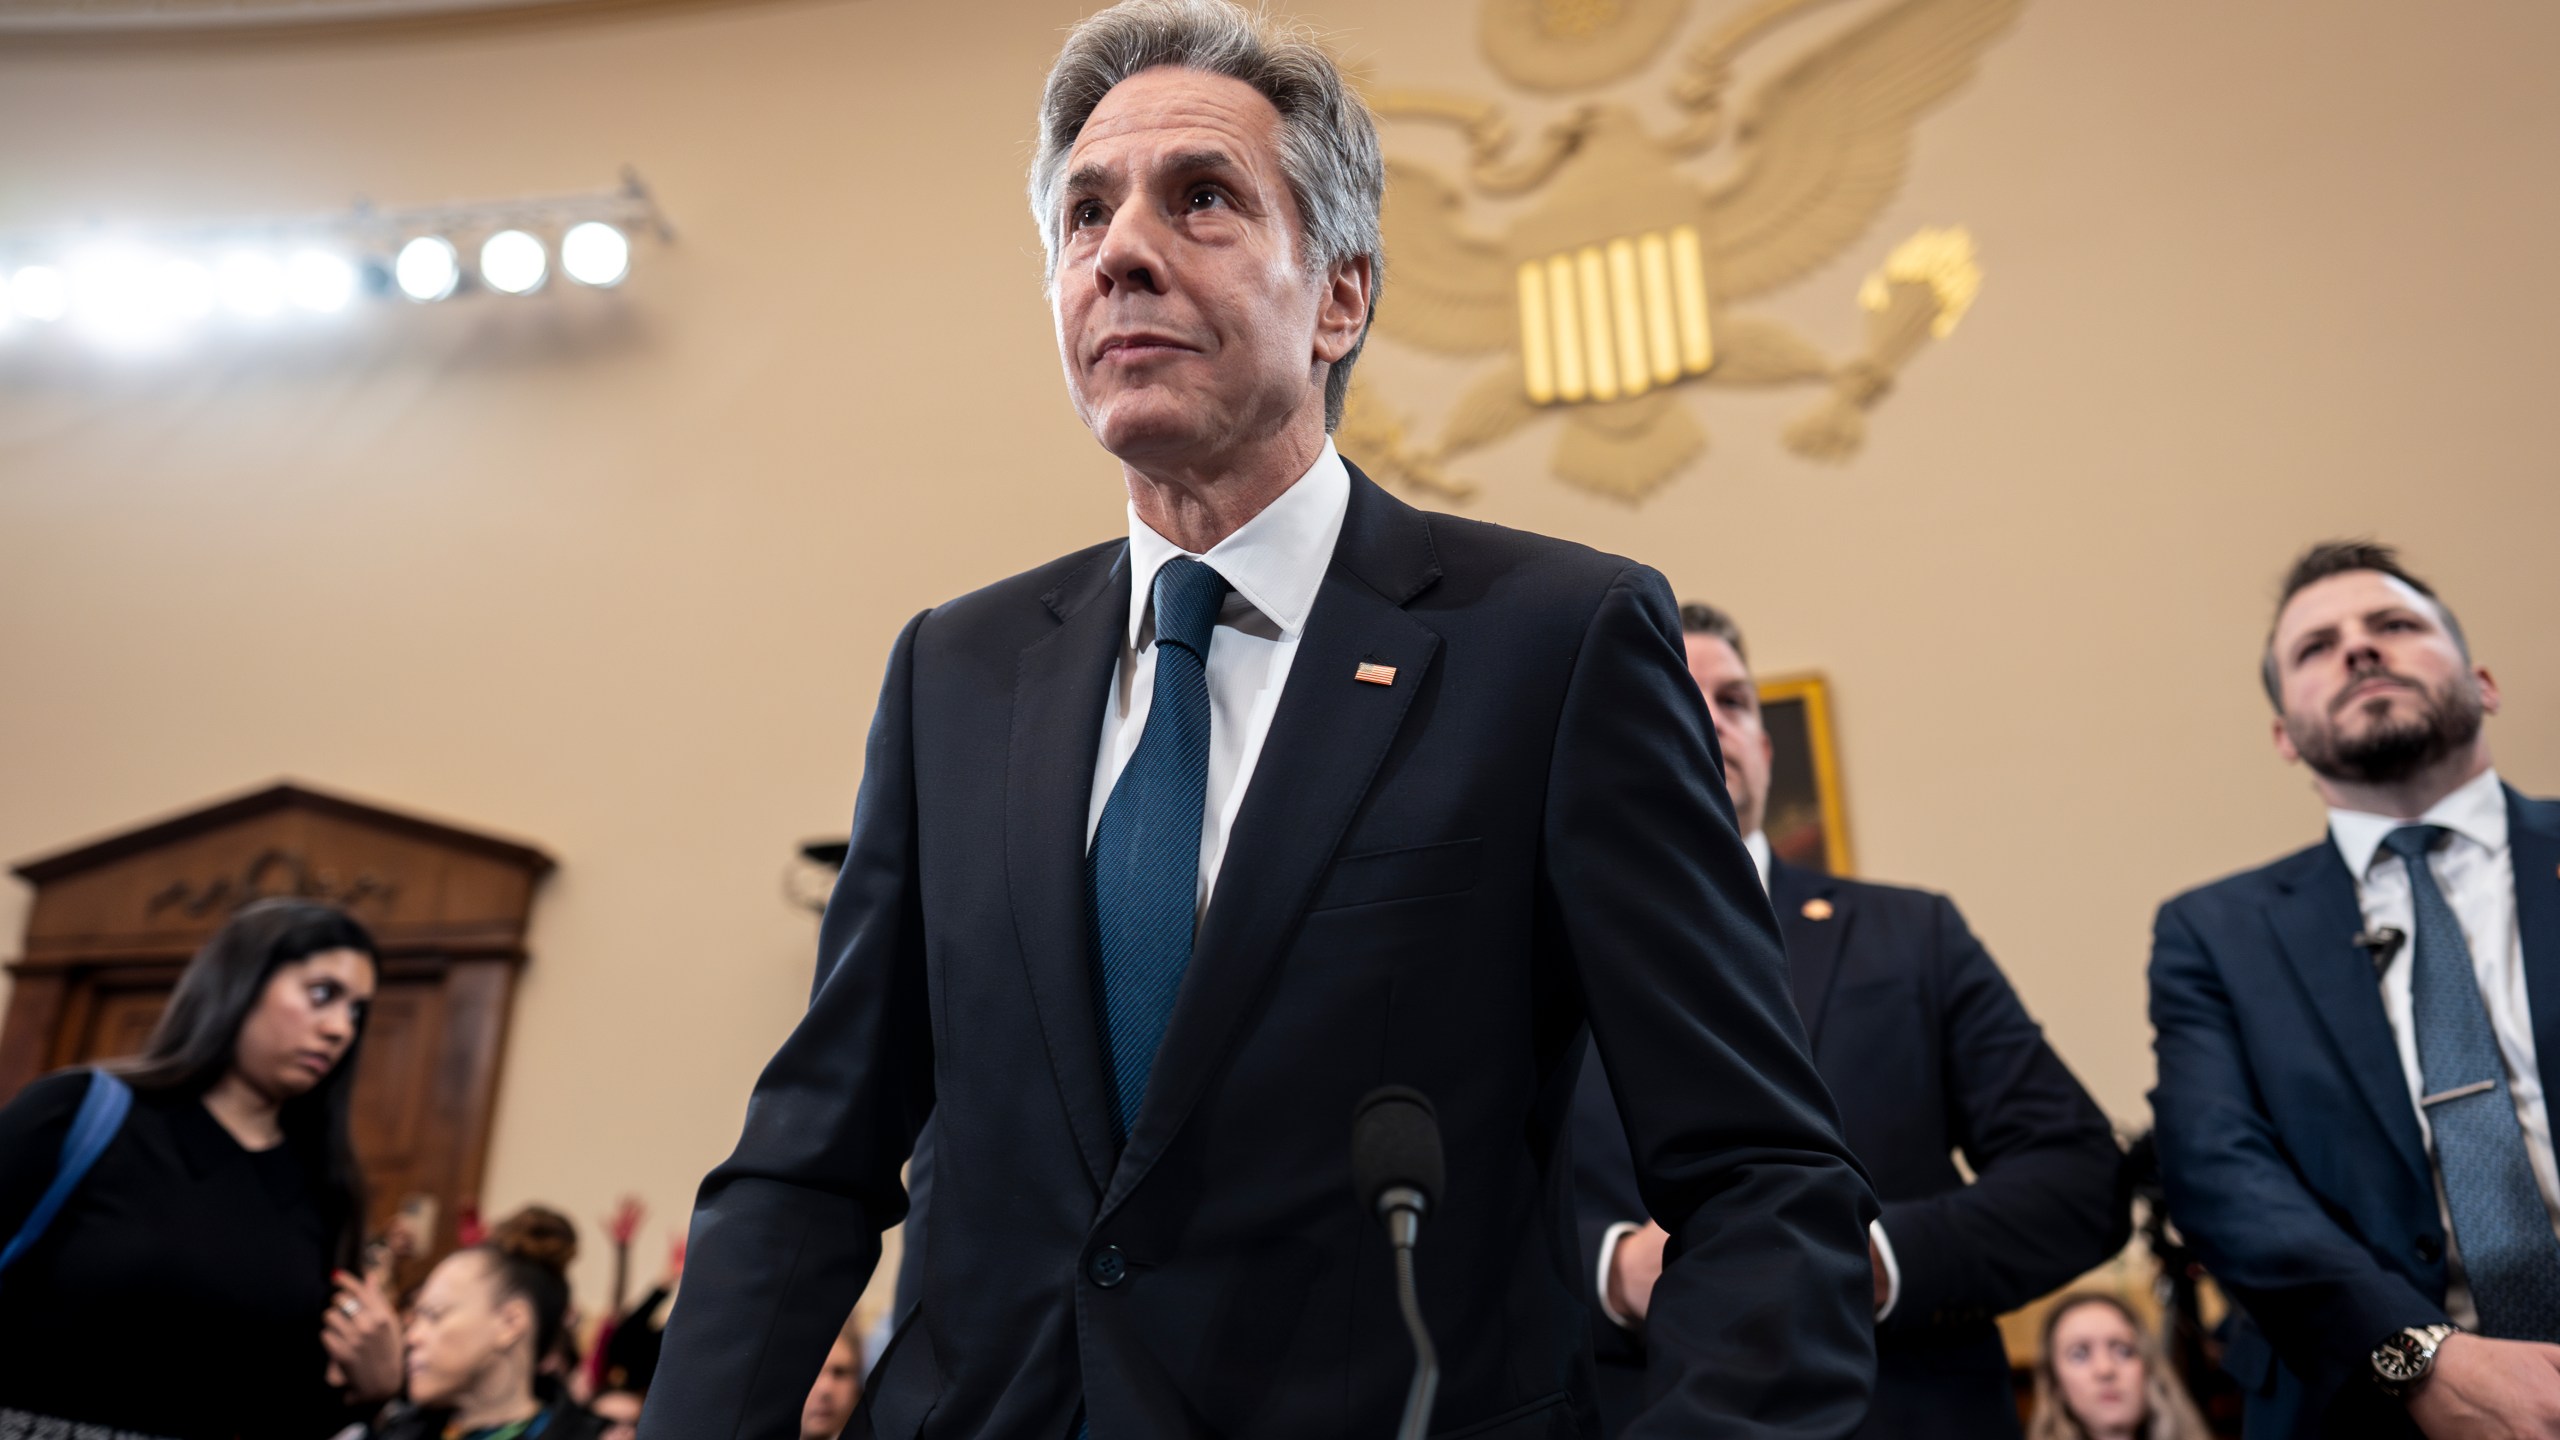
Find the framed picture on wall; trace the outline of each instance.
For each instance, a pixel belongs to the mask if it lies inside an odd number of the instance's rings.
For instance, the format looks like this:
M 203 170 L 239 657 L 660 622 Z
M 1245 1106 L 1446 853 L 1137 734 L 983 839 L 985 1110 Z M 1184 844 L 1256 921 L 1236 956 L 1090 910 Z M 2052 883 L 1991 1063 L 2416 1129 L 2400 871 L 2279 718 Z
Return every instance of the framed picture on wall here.
M 1837 875 L 1853 875 L 1854 869 L 1827 679 L 1817 672 L 1766 678 L 1758 686 L 1764 726 L 1773 743 L 1774 757 L 1764 828 L 1775 856 L 1789 863 Z

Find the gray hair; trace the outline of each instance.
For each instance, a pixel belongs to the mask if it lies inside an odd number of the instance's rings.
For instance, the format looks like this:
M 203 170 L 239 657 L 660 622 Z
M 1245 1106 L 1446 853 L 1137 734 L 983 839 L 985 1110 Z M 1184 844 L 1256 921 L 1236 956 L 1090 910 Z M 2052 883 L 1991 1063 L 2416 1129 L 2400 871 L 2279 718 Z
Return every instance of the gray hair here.
M 1280 114 L 1279 162 L 1298 209 L 1300 261 L 1310 275 L 1323 275 L 1338 261 L 1365 255 L 1370 264 L 1370 313 L 1373 317 L 1385 270 L 1379 221 L 1385 178 L 1372 114 L 1322 47 L 1301 27 L 1249 12 L 1228 0 L 1123 0 L 1074 27 L 1044 86 L 1028 197 L 1044 243 L 1044 283 L 1054 285 L 1060 239 L 1056 206 L 1066 158 L 1087 119 L 1113 86 L 1145 70 L 1172 65 L 1227 76 L 1247 84 L 1270 100 Z M 1366 317 L 1360 338 L 1328 372 L 1325 400 L 1328 433 L 1340 422 L 1352 370 L 1366 339 Z

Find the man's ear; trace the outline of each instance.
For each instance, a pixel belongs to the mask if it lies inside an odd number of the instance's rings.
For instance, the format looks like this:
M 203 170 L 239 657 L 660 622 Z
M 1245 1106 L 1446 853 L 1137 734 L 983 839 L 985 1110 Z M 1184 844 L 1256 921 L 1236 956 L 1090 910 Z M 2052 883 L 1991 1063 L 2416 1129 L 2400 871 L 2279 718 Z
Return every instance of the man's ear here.
M 1336 261 L 1329 269 L 1319 301 L 1314 347 L 1315 358 L 1329 365 L 1340 362 L 1358 344 L 1369 321 L 1374 279 L 1370 257 L 1362 254 Z
M 2497 683 L 2487 667 L 2475 665 L 2472 671 L 2480 697 L 2484 712 L 2491 715 L 2499 713 L 2501 702 L 2500 692 Z
M 2277 753 L 2288 763 L 2300 763 L 2301 757 L 2280 712 L 2271 719 L 2271 735 Z

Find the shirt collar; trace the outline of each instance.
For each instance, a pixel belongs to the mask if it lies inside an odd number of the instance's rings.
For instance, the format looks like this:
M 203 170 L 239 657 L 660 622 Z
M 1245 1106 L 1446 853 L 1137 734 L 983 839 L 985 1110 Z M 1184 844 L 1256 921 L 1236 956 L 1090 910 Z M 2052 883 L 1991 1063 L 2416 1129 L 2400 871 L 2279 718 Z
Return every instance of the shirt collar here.
M 1771 847 L 1763 831 L 1756 829 L 1743 839 L 1745 845 L 1750 854 L 1764 892 L 1769 888 L 1772 857 Z
M 2409 822 L 2439 825 L 2478 844 L 2495 854 L 2508 845 L 2508 821 L 2502 782 L 2493 766 L 2441 799 L 2415 822 L 2368 812 L 2332 808 L 2328 813 L 2333 841 L 2352 874 L 2360 881 L 2368 874 L 2385 837 Z
M 1153 579 L 1162 565 L 1178 555 L 1189 555 L 1213 567 L 1242 599 L 1287 637 L 1296 636 L 1304 627 L 1333 556 L 1349 503 L 1349 473 L 1329 437 L 1315 462 L 1297 481 L 1243 526 L 1203 554 L 1193 556 L 1153 530 L 1129 507 L 1132 600 L 1128 623 L 1128 645 L 1138 649 L 1151 614 Z

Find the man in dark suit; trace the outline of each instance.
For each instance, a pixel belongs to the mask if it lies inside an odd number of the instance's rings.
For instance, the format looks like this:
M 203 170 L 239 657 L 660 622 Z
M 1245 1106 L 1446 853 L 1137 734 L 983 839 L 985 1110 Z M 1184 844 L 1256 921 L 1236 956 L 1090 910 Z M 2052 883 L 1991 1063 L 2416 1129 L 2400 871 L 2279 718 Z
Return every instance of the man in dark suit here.
M 2546 1101 L 2560 1044 L 2560 807 L 2507 790 L 2492 764 L 2485 723 L 2500 699 L 2447 606 L 2380 544 L 2336 541 L 2310 549 L 2289 573 L 2262 662 L 2278 753 L 2307 767 L 2328 809 L 2328 837 L 2295 855 L 2177 897 L 2160 910 L 2150 975 L 2159 1079 L 2152 1097 L 2169 1212 L 2235 1302 L 2224 1364 L 2247 1391 L 2247 1433 L 2256 1440 L 2319 1436 L 2560 1436 L 2560 1268 L 2560 1201 Z
M 1679 1243 L 1653 1310 L 1670 1380 L 1654 1434 L 1813 1439 L 1854 1430 L 1873 1370 L 1860 1235 L 1874 1207 L 1788 1009 L 1779 941 L 1715 774 L 1711 726 L 1682 668 L 1673 603 L 1655 572 L 1577 546 L 1408 509 L 1342 463 L 1329 443 L 1377 279 L 1381 165 L 1368 114 L 1322 52 L 1214 0 L 1146 0 L 1079 25 L 1049 80 L 1032 188 L 1070 396 L 1128 485 L 1130 532 L 923 613 L 893 647 L 809 1011 L 757 1083 L 739 1147 L 703 1184 L 688 1273 L 643 1431 L 652 1440 L 787 1436 L 808 1383 L 906 1203 L 897 1173 L 928 1114 L 935 1127 L 933 1214 L 919 1301 L 877 1364 L 852 1434 L 1030 1440 L 1388 1435 L 1411 1371 L 1383 1229 L 1351 1194 L 1347 1133 L 1354 1103 L 1379 1084 L 1412 1085 L 1436 1101 L 1447 1179 L 1421 1231 L 1420 1297 L 1444 1366 L 1433 1432 L 1501 1440 L 1586 1435 L 1591 1403 L 1563 1129 L 1585 1023 L 1626 1090 L 1645 1191 Z
M 1731 800 L 1784 932 L 1791 991 L 1850 1141 L 1884 1205 L 1869 1242 L 1879 1370 L 1865 1440 L 1974 1440 L 2019 1432 L 2008 1361 L 1993 1317 L 2081 1276 L 2121 1249 L 2130 1231 L 2120 1153 L 2107 1119 L 2044 1039 L 2006 979 L 1947 898 L 1922 891 L 1846 880 L 1774 859 L 1762 829 L 1773 757 L 1740 629 L 1723 611 L 1695 603 L 1680 610 L 1689 667 L 1712 713 Z M 1644 1410 L 1652 1307 L 1666 1231 L 1648 1221 L 1611 1076 L 1592 1065 L 1582 1075 L 1572 1124 L 1586 1281 L 1597 1290 L 1593 1329 L 1604 1420 L 1614 1436 Z M 1969 1186 L 1949 1157 L 1960 1149 L 1977 1178 Z

